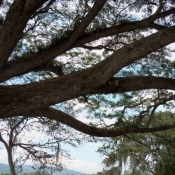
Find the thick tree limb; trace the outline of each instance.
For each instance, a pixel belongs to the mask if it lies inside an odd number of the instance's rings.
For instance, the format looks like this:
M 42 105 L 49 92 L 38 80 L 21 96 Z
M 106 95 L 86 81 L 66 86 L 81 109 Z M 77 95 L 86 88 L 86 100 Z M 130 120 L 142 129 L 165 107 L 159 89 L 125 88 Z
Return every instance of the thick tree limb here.
M 58 103 L 88 94 L 93 94 L 100 90 L 99 89 L 104 87 L 115 73 L 119 71 L 120 69 L 158 49 L 163 47 L 175 41 L 175 26 L 171 27 L 163 30 L 126 46 L 120 49 L 104 60 L 96 65 L 88 69 L 72 73 L 64 76 L 30 84 L 26 85 L 6 87 L 2 86 L 0 88 L 0 103 L 1 109 L 0 114 L 2 117 L 5 116 L 20 115 L 22 113 L 43 108 Z M 138 84 L 144 85 L 148 88 L 153 88 L 155 87 L 147 86 L 147 82 Z M 159 88 L 166 88 L 164 86 Z M 131 92 L 134 88 L 132 89 L 130 88 Z M 12 102 L 11 99 L 15 99 Z M 144 88 L 142 85 L 142 89 Z
M 69 41 L 68 40 L 68 39 L 61 43 L 57 46 L 53 48 L 47 49 L 44 51 L 36 53 L 31 54 L 27 59 L 23 59 L 11 61 L 5 64 L 3 68 L 0 71 L 0 82 L 6 81 L 7 80 L 13 77 L 21 75 L 29 72 L 42 65 L 47 63 L 51 60 L 53 59 L 67 50 L 68 50 L 75 47 L 80 47 L 85 44 L 101 38 L 121 33 L 126 32 L 132 31 L 137 29 L 148 28 L 155 28 L 159 30 L 164 28 L 162 26 L 152 23 L 157 19 L 157 15 L 156 17 L 152 18 L 151 17 L 137 22 L 131 22 L 124 25 L 120 25 L 113 27 L 112 27 L 98 31 L 98 30 L 91 33 L 87 35 L 79 37 L 75 44 L 72 44 L 72 46 L 68 45 L 68 43 L 74 43 Z M 162 17 L 171 14 L 175 12 L 175 8 L 166 13 L 159 16 Z
M 40 68 L 33 70 L 37 72 L 38 71 L 48 71 L 53 73 L 59 76 L 63 76 L 64 74 L 62 70 L 62 66 L 58 65 L 51 65 L 53 64 L 45 66 L 44 66 Z
M 26 112 L 44 108 L 45 107 L 71 99 L 75 98 L 89 94 L 101 94 L 118 93 L 138 90 L 147 89 L 168 89 L 175 90 L 175 79 L 166 78 L 148 77 L 137 77 L 121 78 L 117 78 L 119 81 L 119 86 L 111 88 L 108 83 L 94 87 L 94 83 L 90 85 L 86 85 L 84 81 L 85 77 L 77 76 L 77 73 L 73 73 L 73 74 L 56 78 L 38 83 L 32 83 L 28 85 L 16 86 L 0 86 L 0 96 L 4 98 L 0 98 L 0 107 L 1 105 L 0 116 L 1 118 L 16 115 L 21 115 Z
M 103 137 L 114 137 L 132 133 L 144 133 L 162 131 L 168 130 L 174 128 L 175 128 L 175 124 L 162 126 L 158 127 L 150 128 L 141 128 L 134 126 L 124 126 L 120 128 L 116 129 L 112 128 L 114 129 L 97 128 L 93 126 L 90 126 L 82 122 L 63 112 L 52 108 L 47 108 L 49 109 L 44 109 L 36 111 L 30 112 L 31 113 L 26 113 L 26 115 L 34 117 L 41 116 L 47 117 L 48 118 L 52 120 L 56 120 L 73 128 L 81 132 L 92 136 Z
M 0 71 L 0 82 L 2 82 L 14 77 L 17 76 L 27 73 L 32 70 L 44 64 L 53 59 L 57 56 L 61 54 L 65 51 L 65 48 L 63 47 L 67 47 L 67 45 L 68 41 L 65 41 L 58 46 L 54 48 L 51 48 L 40 53 L 41 52 L 31 54 L 27 59 L 23 59 L 11 61 L 7 63 L 4 66 Z M 146 23 L 139 22 L 137 23 L 131 23 L 124 26 L 110 27 L 112 28 L 105 29 L 101 31 L 98 31 L 89 35 L 83 37 L 78 40 L 75 46 L 75 47 L 82 46 L 83 44 L 91 42 L 102 37 L 108 36 L 124 32 L 131 31 L 137 29 L 144 28 L 150 26 L 148 25 L 152 26 L 154 25 L 150 23 L 146 25 Z
M 27 1 L 27 2 L 23 0 L 17 0 L 15 1 L 14 1 L 10 8 L 1 30 L 0 37 L 0 69 L 1 69 L 3 65 L 8 59 L 12 52 L 13 51 L 22 35 L 24 28 L 25 28 L 28 21 L 32 14 L 48 0 L 41 0 L 33 1 L 35 0 Z
M 152 18 L 152 20 L 154 20 L 167 16 L 175 13 L 175 8 L 173 8 L 167 11 L 163 11 L 165 12 L 153 14 L 150 18 Z
M 153 15 L 146 19 L 144 19 L 140 21 L 133 22 L 129 22 L 125 24 L 121 24 L 113 27 L 108 28 L 95 31 L 84 37 L 79 39 L 77 43 L 77 46 L 80 46 L 87 43 L 91 42 L 100 38 L 107 37 L 107 36 L 118 35 L 116 34 L 132 31 L 137 29 L 148 28 L 154 28 L 160 30 L 166 27 L 157 24 L 153 22 L 158 19 L 175 13 L 175 8 L 174 8 L 164 12 L 160 13 L 155 15 Z
M 63 53 L 67 50 L 73 47 L 73 45 L 84 31 L 86 28 L 91 22 L 102 8 L 106 1 L 107 0 L 98 0 L 96 1 L 95 1 L 94 5 L 86 16 L 80 24 L 68 39 L 64 41 L 56 47 L 48 49 L 48 50 L 42 52 L 30 54 L 30 56 L 26 59 L 22 61 L 16 61 L 12 62 L 12 64 L 7 63 L 1 72 L 2 72 L 3 75 L 0 76 L 1 78 L 4 77 L 3 80 L 8 79 L 11 77 L 12 77 L 27 73 L 28 72 L 35 68 L 44 64 L 53 59 L 59 55 Z M 19 37 L 14 40 L 16 41 L 11 41 L 9 42 L 15 43 Z M 3 60 L 9 56 L 9 54 L 5 57 L 4 55 L 3 57 L 4 59 Z M 7 70 L 7 68 L 11 68 L 11 70 Z M 0 48 L 1 46 L 1 40 L 0 42 Z M 19 36 L 19 32 L 18 35 L 14 35 L 17 36 Z M 0 67 L 1 69 L 1 65 L 0 63 Z M 2 43 L 3 45 L 3 40 Z M 1 54 L 0 56 L 1 58 Z
M 74 41 L 78 38 L 79 38 L 82 33 L 84 33 L 85 30 L 92 21 L 102 8 L 105 4 L 107 0 L 96 0 L 93 6 L 90 10 L 89 12 L 85 17 L 78 27 L 75 31 L 71 36 L 69 40 L 69 42 Z
M 104 60 L 96 65 L 88 69 L 66 75 L 59 78 L 54 78 L 52 79 L 26 85 L 6 87 L 1 86 L 0 90 L 0 94 L 1 98 L 0 103 L 1 109 L 0 114 L 2 117 L 5 116 L 20 115 L 21 113 L 39 109 L 61 102 L 81 96 L 88 94 L 94 94 L 108 82 L 114 74 L 124 67 L 133 62 L 147 55 L 152 52 L 169 44 L 175 41 L 175 26 L 173 26 L 160 31 L 145 38 L 139 40 L 120 49 Z M 140 84 L 146 84 L 145 82 Z M 12 102 L 11 99 L 15 99 Z M 152 87 L 146 87 L 149 88 L 154 88 Z
M 9 147 L 7 143 L 3 138 L 1 132 L 0 133 L 0 140 L 5 146 L 8 151 L 8 149 Z
M 156 77 L 151 76 L 147 77 L 143 76 L 134 76 L 132 77 L 117 77 L 112 79 L 113 81 L 118 80 L 119 82 L 119 87 L 117 87 L 113 89 L 110 90 L 110 87 L 106 84 L 98 89 L 96 91 L 97 94 L 101 94 L 102 93 L 106 94 L 113 93 L 120 93 L 124 92 L 135 91 L 145 89 L 164 89 L 175 90 L 175 79 L 170 78 Z

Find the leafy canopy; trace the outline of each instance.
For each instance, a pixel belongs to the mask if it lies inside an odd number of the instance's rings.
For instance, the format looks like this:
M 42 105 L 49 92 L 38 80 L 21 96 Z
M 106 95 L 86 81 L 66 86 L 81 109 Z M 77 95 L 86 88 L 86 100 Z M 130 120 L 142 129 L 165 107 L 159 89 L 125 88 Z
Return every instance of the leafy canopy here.
M 171 110 L 173 119 L 174 119 L 174 92 L 175 88 L 174 71 L 175 64 L 173 59 L 175 36 L 175 0 L 169 0 L 148 1 L 138 0 L 73 0 L 69 1 L 55 0 L 1 0 L 0 5 L 0 96 L 0 118 L 24 116 L 31 117 L 37 117 L 41 116 L 51 120 L 55 120 L 90 136 L 105 137 L 115 137 L 129 134 L 161 132 L 174 128 L 175 126 L 174 120 L 154 123 L 160 120 L 156 113 L 161 110 Z

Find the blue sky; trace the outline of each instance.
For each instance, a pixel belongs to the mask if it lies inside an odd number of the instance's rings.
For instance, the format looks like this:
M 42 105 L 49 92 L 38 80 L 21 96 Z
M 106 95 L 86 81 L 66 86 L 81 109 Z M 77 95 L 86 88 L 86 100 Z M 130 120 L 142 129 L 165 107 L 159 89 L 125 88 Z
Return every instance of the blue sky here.
M 68 164 L 70 163 L 67 164 L 67 168 L 78 171 L 85 173 L 95 173 L 103 170 L 103 167 L 101 163 L 103 159 L 103 157 L 99 155 L 100 154 L 96 152 L 100 144 L 96 143 L 87 143 L 83 145 L 75 149 L 76 148 L 68 148 L 70 151 L 71 156 L 73 160 L 72 159 L 72 163 Z

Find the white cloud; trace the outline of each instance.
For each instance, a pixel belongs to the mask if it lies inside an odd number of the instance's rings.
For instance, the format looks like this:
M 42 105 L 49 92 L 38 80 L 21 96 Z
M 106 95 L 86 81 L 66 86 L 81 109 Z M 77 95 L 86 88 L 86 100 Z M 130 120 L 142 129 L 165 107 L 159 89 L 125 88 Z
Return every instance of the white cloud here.
M 70 156 L 71 160 L 69 159 L 68 159 L 63 162 L 66 167 L 72 170 L 77 171 L 84 173 L 90 174 L 99 172 L 103 170 L 103 167 L 101 163 L 104 158 L 105 157 L 98 155 L 100 154 L 96 152 L 97 150 L 101 145 L 101 143 L 97 142 L 99 143 L 87 143 L 83 145 L 82 145 L 76 149 L 71 147 L 66 147 L 64 148 L 70 151 Z
M 94 163 L 83 161 L 85 160 L 75 159 L 77 160 L 72 160 L 71 163 L 67 164 L 67 168 L 71 169 L 72 170 L 79 171 L 83 173 L 89 174 L 94 173 L 101 171 L 102 171 L 102 167 L 99 165 Z M 92 158 L 93 160 L 93 157 Z

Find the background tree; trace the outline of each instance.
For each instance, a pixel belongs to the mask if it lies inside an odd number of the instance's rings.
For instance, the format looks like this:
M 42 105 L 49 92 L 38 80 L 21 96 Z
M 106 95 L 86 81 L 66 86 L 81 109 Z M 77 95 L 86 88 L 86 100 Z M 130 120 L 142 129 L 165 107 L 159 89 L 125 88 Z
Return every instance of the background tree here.
M 135 174 L 136 175 L 152 175 L 148 172 L 142 172 L 138 170 L 137 171 Z M 124 175 L 133 175 L 133 173 L 131 171 L 127 170 L 125 170 L 123 174 Z
M 50 175 L 50 174 L 46 172 L 41 172 L 43 173 L 39 172 L 34 172 L 30 173 L 24 173 L 21 175 L 39 175 L 37 174 L 42 175 Z
M 3 0 L 0 4 L 0 26 L 0 98 L 0 118 L 3 119 L 11 117 L 18 118 L 19 116 L 36 117 L 40 116 L 45 117 L 51 120 L 55 120 L 90 136 L 105 137 L 115 137 L 135 133 L 150 133 L 168 130 L 175 127 L 174 121 L 161 123 L 154 125 L 155 114 L 163 105 L 166 110 L 173 108 L 175 83 L 174 76 L 174 62 L 169 58 L 170 54 L 174 52 L 174 48 L 171 44 L 175 42 L 175 0 L 144 1 L 140 0 L 120 0 L 116 1 L 110 0 L 74 0 L 70 1 L 50 0 Z
M 25 116 L 16 117 L 8 118 L 1 120 L 0 136 L 0 140 L 4 145 L 7 152 L 9 166 L 12 175 L 15 175 L 21 171 L 22 171 L 22 166 L 26 163 L 31 163 L 32 168 L 36 169 L 36 171 L 40 172 L 47 171 L 52 173 L 54 170 L 61 171 L 63 166 L 61 161 L 62 157 L 68 157 L 69 155 L 67 151 L 62 149 L 61 145 L 65 144 L 69 144 L 75 147 L 78 144 L 80 144 L 80 139 L 73 136 L 73 132 L 70 130 L 65 131 L 65 127 L 60 124 L 56 121 L 52 121 L 42 117 L 34 118 L 30 119 Z
M 130 171 L 131 169 L 131 174 L 141 174 L 146 171 L 150 172 L 150 173 L 155 175 L 160 174 L 162 175 L 167 174 L 174 174 L 175 152 L 174 145 L 175 133 L 174 129 L 162 132 L 143 134 L 126 134 L 119 138 L 114 138 L 109 142 L 105 142 L 104 146 L 99 149 L 99 152 L 107 156 L 103 161 L 103 162 L 107 169 L 105 174 L 113 174 L 109 173 L 117 170 L 121 171 L 123 166 L 129 163 Z M 170 122 L 175 119 L 173 118 L 174 114 L 170 112 L 160 112 L 154 114 L 154 125 L 164 124 L 165 123 Z

